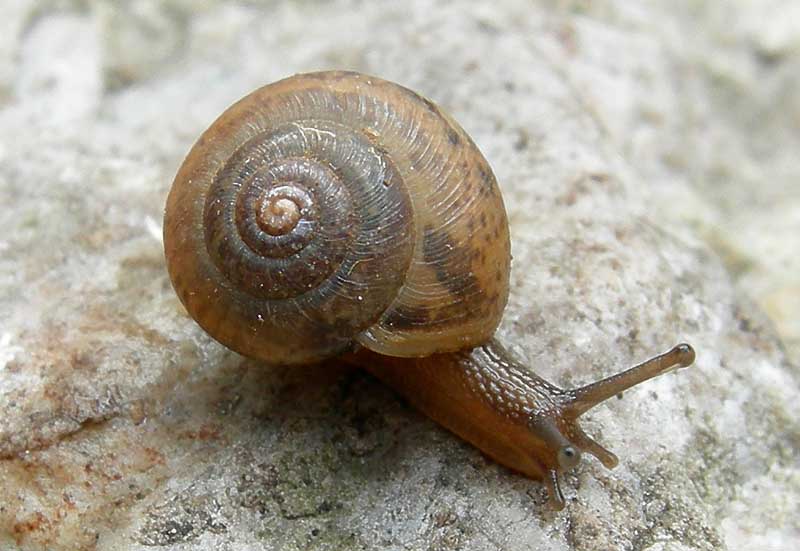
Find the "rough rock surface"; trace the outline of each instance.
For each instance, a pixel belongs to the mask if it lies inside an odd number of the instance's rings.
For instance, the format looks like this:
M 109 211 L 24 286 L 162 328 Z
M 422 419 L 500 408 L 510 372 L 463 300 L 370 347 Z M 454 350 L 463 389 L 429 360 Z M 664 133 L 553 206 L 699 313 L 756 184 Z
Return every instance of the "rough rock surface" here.
M 800 225 L 800 8 L 790 0 L 763 2 L 510 1 L 489 3 L 316 1 L 254 2 L 3 0 L 0 4 L 0 488 L 0 549 L 99 550 L 192 549 L 631 550 L 795 549 L 800 533 L 800 417 L 798 369 L 788 358 L 776 327 L 796 359 L 800 354 L 800 267 L 797 254 Z M 547 510 L 541 485 L 510 473 L 424 418 L 371 378 L 333 363 L 301 369 L 267 369 L 221 348 L 189 321 L 169 286 L 160 245 L 162 207 L 172 176 L 192 142 L 223 108 L 255 87 L 292 73 L 330 67 L 355 69 L 398 81 L 439 101 L 471 134 L 496 170 L 509 210 L 514 254 L 512 293 L 500 336 L 539 373 L 561 385 L 585 383 L 686 339 L 700 352 L 695 367 L 650 383 L 590 413 L 585 427 L 623 458 L 614 472 L 588 460 L 567 478 L 568 507 L 561 513 Z

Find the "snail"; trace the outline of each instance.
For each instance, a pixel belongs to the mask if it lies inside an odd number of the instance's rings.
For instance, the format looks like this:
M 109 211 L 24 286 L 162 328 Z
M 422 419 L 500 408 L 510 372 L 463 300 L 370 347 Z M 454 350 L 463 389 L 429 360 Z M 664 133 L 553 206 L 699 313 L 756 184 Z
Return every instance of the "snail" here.
M 228 108 L 196 142 L 177 173 L 165 208 L 164 245 L 169 275 L 177 295 L 193 319 L 216 340 L 240 354 L 271 364 L 308 364 L 336 356 L 364 368 L 399 392 L 414 406 L 498 462 L 546 485 L 553 507 L 564 508 L 559 474 L 578 465 L 582 453 L 592 454 L 608 469 L 619 463 L 617 457 L 587 435 L 578 424 L 579 416 L 599 403 L 643 381 L 694 361 L 693 347 L 684 343 L 624 372 L 577 389 L 562 389 L 539 377 L 515 360 L 494 337 L 509 295 L 510 241 L 505 207 L 494 174 L 476 145 L 451 117 L 431 101 L 400 85 L 359 73 L 328 71 L 293 76 L 258 89 Z

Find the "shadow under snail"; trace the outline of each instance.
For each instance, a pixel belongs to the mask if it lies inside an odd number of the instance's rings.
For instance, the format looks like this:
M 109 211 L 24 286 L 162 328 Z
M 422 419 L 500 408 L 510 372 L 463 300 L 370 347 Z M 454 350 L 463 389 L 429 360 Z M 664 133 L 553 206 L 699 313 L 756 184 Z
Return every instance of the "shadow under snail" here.
M 507 217 L 497 182 L 485 158 L 462 128 L 433 102 L 397 84 L 362 74 L 330 71 L 298 75 L 261 87 L 226 110 L 198 140 L 179 169 L 167 201 L 164 224 L 164 244 L 169 273 L 176 292 L 191 316 L 215 339 L 240 354 L 272 364 L 305 364 L 336 356 L 364 368 L 395 389 L 417 408 L 503 465 L 546 483 L 553 507 L 564 508 L 558 474 L 576 466 L 585 451 L 611 469 L 619 459 L 588 436 L 576 421 L 589 408 L 647 379 L 693 362 L 694 350 L 685 343 L 617 375 L 577 389 L 560 389 L 519 364 L 493 336 L 502 316 L 509 292 L 510 246 Z

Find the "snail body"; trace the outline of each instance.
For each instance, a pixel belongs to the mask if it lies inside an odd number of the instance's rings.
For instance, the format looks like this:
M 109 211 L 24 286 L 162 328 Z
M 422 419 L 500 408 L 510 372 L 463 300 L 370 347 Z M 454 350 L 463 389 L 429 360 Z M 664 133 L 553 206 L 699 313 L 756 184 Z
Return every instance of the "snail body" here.
M 690 365 L 695 353 L 685 344 L 626 372 L 580 389 L 565 391 L 541 379 L 514 361 L 493 337 L 508 299 L 511 257 L 508 224 L 500 190 L 487 161 L 463 129 L 434 103 L 399 85 L 357 73 L 331 71 L 297 75 L 256 90 L 226 110 L 197 141 L 178 172 L 167 200 L 164 227 L 165 256 L 173 286 L 190 315 L 215 339 L 239 353 L 272 364 L 305 364 L 336 356 L 363 367 L 392 386 L 418 408 L 501 463 L 527 475 L 545 481 L 555 507 L 564 507 L 557 474 L 576 465 L 582 449 L 596 456 L 608 467 L 616 465 L 616 458 L 582 432 L 575 419 L 589 407 L 675 365 Z

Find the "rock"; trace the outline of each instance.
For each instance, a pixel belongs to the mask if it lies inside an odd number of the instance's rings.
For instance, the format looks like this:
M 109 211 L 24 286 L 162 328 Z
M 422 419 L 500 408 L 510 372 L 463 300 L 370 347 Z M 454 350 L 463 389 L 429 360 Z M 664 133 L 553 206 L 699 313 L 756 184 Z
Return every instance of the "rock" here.
M 572 4 L 513 2 L 495 4 L 302 2 L 254 4 L 171 1 L 121 9 L 111 2 L 20 2 L 7 14 L 0 53 L 0 312 L 0 549 L 447 549 L 640 550 L 790 549 L 800 534 L 796 512 L 800 495 L 798 373 L 772 323 L 797 354 L 797 233 L 798 44 L 791 27 L 772 40 L 769 29 L 785 0 L 760 11 L 745 2 L 699 9 L 691 2 Z M 683 339 L 696 345 L 697 365 L 639 388 L 587 415 L 586 429 L 622 457 L 614 472 L 588 460 L 565 480 L 569 506 L 558 514 L 547 508 L 542 484 L 510 473 L 417 413 L 370 376 L 335 363 L 296 369 L 264 367 L 221 348 L 188 319 L 171 289 L 162 258 L 161 215 L 171 179 L 194 139 L 225 107 L 255 87 L 300 70 L 347 67 L 398 81 L 436 100 L 461 122 L 494 166 L 510 215 L 514 257 L 511 298 L 499 336 L 539 374 L 561 385 L 576 385 L 628 366 Z

